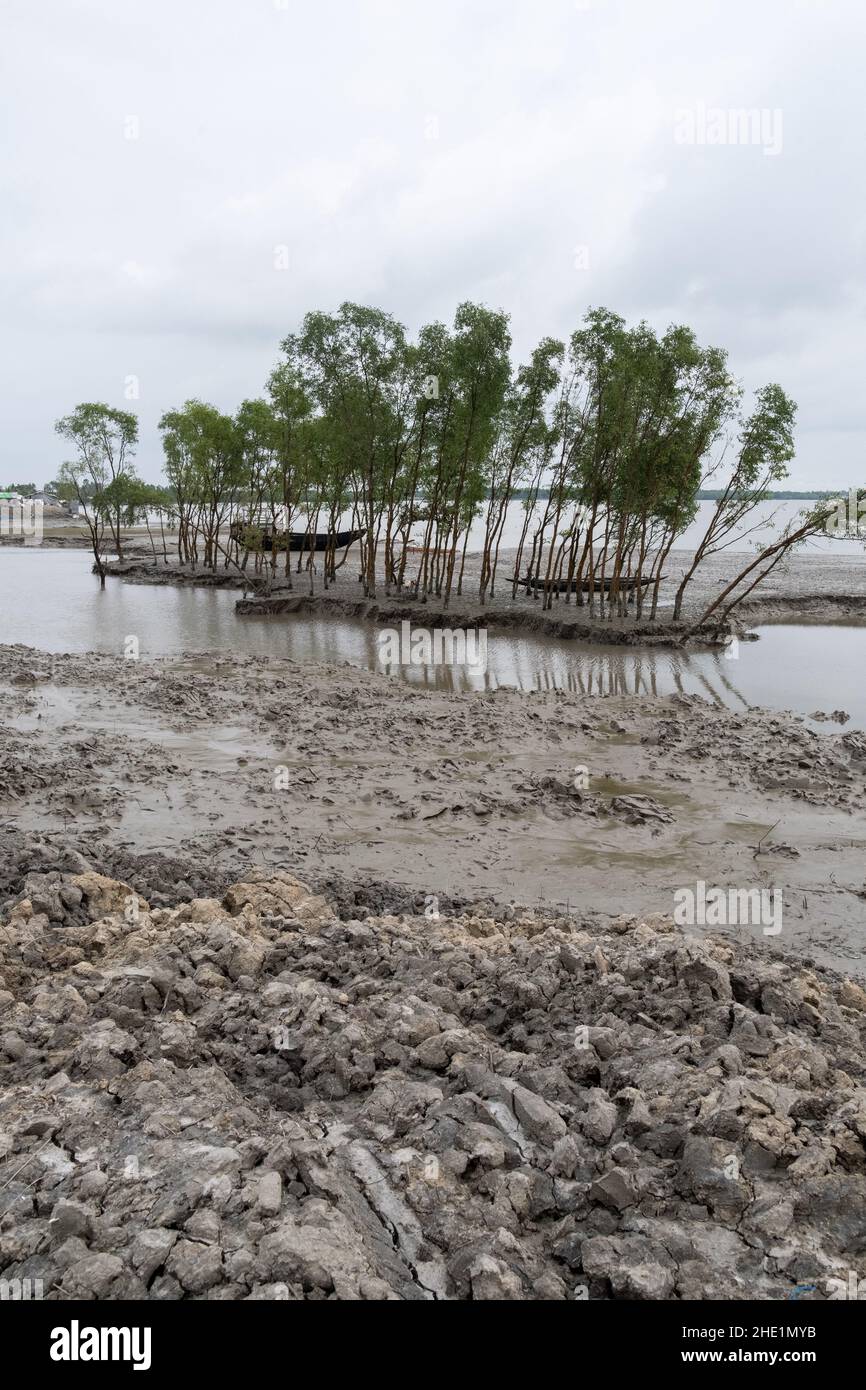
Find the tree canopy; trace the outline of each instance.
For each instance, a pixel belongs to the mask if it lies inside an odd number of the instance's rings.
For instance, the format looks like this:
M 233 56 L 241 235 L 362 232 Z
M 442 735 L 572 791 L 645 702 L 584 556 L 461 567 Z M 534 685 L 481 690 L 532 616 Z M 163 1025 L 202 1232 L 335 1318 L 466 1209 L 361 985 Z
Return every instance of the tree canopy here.
M 421 599 L 462 593 L 470 527 L 482 528 L 479 599 L 487 603 L 504 580 L 514 596 L 522 584 L 547 608 L 562 595 L 606 616 L 656 609 L 667 556 L 698 513 L 699 495 L 711 484 L 715 498 L 710 520 L 676 596 L 675 617 L 698 565 L 747 530 L 755 508 L 785 476 L 793 451 L 794 404 L 777 383 L 762 385 L 748 404 L 721 348 L 700 345 L 690 327 L 675 324 L 661 334 L 644 322 L 631 326 L 609 308 L 590 308 L 567 342 L 545 337 L 523 363 L 513 366 L 508 315 L 468 301 L 458 306 L 451 324 L 427 323 L 413 339 L 392 315 L 373 307 L 346 302 L 334 313 L 312 311 L 284 341 L 261 398 L 243 401 L 233 416 L 195 399 L 161 418 L 167 488 L 146 494 L 131 466 L 138 428 L 134 416 L 102 405 L 83 404 L 56 425 L 78 452 L 61 470 L 60 487 L 88 502 L 99 536 L 106 529 L 119 552 L 121 518 L 157 509 L 177 527 L 180 559 L 191 565 L 246 564 L 251 554 L 257 570 L 314 573 L 313 552 L 323 550 L 322 583 L 334 580 L 347 533 L 359 539 L 364 594 L 410 590 Z M 507 513 L 523 508 L 521 534 L 504 576 L 499 573 Z M 309 538 L 309 554 L 295 544 L 297 565 L 290 560 L 289 532 Z

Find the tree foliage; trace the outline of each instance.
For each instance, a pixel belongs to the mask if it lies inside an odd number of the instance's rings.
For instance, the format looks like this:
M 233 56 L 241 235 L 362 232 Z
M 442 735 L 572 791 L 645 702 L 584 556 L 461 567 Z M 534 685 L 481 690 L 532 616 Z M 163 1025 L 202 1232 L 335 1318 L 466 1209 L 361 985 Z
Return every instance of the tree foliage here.
M 64 465 L 60 481 L 89 505 L 97 548 L 106 529 L 119 552 L 123 517 L 158 518 L 176 528 L 180 559 L 189 566 L 252 565 L 257 573 L 308 574 L 311 591 L 317 574 L 328 587 L 349 553 L 337 543 L 347 531 L 359 539 L 361 584 L 371 598 L 379 588 L 449 601 L 462 591 L 470 530 L 476 522 L 482 537 L 478 597 L 485 604 L 498 592 L 506 517 L 518 509 L 522 528 L 505 580 L 514 597 L 522 586 L 545 607 L 575 601 L 601 617 L 658 611 L 659 589 L 672 548 L 697 515 L 701 489 L 715 489 L 710 521 L 678 588 L 674 613 L 678 618 L 688 586 L 701 563 L 749 531 L 756 507 L 785 476 L 793 451 L 794 405 L 776 383 L 759 389 L 749 409 L 721 348 L 701 346 L 690 328 L 676 324 L 661 333 L 602 308 L 590 309 L 567 343 L 547 337 L 514 369 L 508 315 L 468 301 L 459 305 L 450 326 L 437 322 L 423 326 L 413 341 L 395 317 L 377 308 L 344 302 L 335 313 L 311 312 L 285 340 L 261 398 L 243 401 L 234 417 L 195 399 L 161 418 L 167 487 L 149 493 L 128 462 L 138 434 L 135 417 L 100 405 L 81 405 L 56 428 L 78 448 L 75 461 Z

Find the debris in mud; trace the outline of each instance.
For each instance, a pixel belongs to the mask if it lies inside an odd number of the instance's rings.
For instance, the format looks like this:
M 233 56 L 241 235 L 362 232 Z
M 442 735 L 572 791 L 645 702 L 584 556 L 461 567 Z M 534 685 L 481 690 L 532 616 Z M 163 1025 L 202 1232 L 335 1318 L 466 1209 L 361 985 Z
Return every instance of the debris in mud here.
M 849 722 L 851 716 L 845 711 L 838 709 L 828 713 L 821 711 L 814 711 L 809 717 L 816 721 L 830 721 L 835 722 L 841 725 Z
M 666 753 L 675 751 L 697 763 L 711 763 L 741 781 L 747 781 L 761 790 L 787 793 L 807 803 L 851 809 L 864 803 L 862 773 L 866 764 L 866 736 L 856 730 L 844 735 L 820 735 L 809 729 L 801 718 L 754 710 L 739 714 L 712 704 L 697 696 L 675 695 L 669 703 L 689 711 L 689 719 L 664 717 L 653 735 L 644 738 Z
M 674 819 L 672 812 L 651 797 L 644 795 L 614 796 L 610 803 L 610 809 L 613 814 L 622 817 L 629 825 L 641 825 L 651 823 L 671 823 Z
M 776 842 L 762 841 L 756 848 L 756 854 L 767 855 L 778 855 L 787 858 L 798 858 L 800 853 L 796 847 L 784 842 Z
M 527 782 L 519 784 L 515 790 L 532 793 L 534 798 L 541 797 L 546 813 L 551 814 L 555 807 L 562 813 L 586 816 L 597 819 L 612 817 L 632 826 L 648 826 L 673 823 L 674 816 L 670 809 L 648 795 L 637 794 L 608 797 L 593 793 L 571 782 L 549 776 L 530 778 Z
M 805 1279 L 822 1288 L 841 1271 L 863 1271 L 866 1228 L 866 994 L 853 981 L 707 936 L 681 937 L 666 917 L 619 919 L 601 934 L 572 919 L 518 910 L 498 920 L 471 915 L 337 918 L 328 903 L 286 872 L 254 871 L 222 895 L 155 910 L 127 885 L 94 871 L 51 873 L 42 869 L 28 875 L 29 896 L 7 906 L 0 920 L 0 1270 L 5 1278 L 42 1279 L 48 1299 L 357 1299 L 782 1298 Z

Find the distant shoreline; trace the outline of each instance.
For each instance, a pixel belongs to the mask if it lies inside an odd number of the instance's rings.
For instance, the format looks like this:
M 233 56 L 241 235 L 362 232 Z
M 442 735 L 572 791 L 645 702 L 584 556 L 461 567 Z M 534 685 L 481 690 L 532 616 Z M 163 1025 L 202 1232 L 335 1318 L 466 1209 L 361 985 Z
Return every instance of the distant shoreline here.
M 768 502 L 791 500 L 796 501 L 818 501 L 831 499 L 847 495 L 847 487 L 823 491 L 773 491 L 766 494 L 764 500 Z M 724 494 L 722 489 L 702 490 L 695 495 L 697 501 L 716 501 Z M 514 501 L 525 501 L 531 495 L 527 489 L 519 489 L 514 494 Z M 536 495 L 536 501 L 547 501 L 550 496 L 549 489 L 541 489 Z

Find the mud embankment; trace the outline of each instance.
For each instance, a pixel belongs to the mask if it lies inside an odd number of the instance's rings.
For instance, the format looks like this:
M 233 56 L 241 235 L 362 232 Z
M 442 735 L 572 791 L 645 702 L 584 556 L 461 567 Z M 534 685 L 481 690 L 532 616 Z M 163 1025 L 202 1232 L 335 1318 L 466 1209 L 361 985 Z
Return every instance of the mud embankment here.
M 325 591 L 319 574 L 314 577 L 315 592 L 310 593 L 308 575 L 297 572 L 267 576 L 221 563 L 215 571 L 158 561 L 143 551 L 106 565 L 108 574 L 139 584 L 196 586 L 242 590 L 236 609 L 241 616 L 278 616 L 300 612 L 323 613 L 383 624 L 399 623 L 405 619 L 432 626 L 486 627 L 494 631 L 521 632 L 583 642 L 617 645 L 677 646 L 746 561 L 742 554 L 710 556 L 701 566 L 687 592 L 681 622 L 671 621 L 675 593 L 691 556 L 674 552 L 660 591 L 658 617 L 650 620 L 648 602 L 640 618 L 631 604 L 627 616 L 590 614 L 588 601 L 578 602 L 574 596 L 554 595 L 551 608 L 544 609 L 542 596 L 519 588 L 513 598 L 511 581 L 500 579 L 495 596 L 483 605 L 472 595 L 477 585 L 478 555 L 467 556 L 463 594 L 452 593 L 447 609 L 437 597 L 415 598 L 406 593 L 388 595 L 382 580 L 378 598 L 364 599 L 352 558 Z M 855 555 L 816 556 L 808 554 L 792 556 L 764 586 L 735 609 L 725 629 L 743 636 L 746 626 L 770 622 L 866 622 L 866 557 Z M 696 633 L 696 640 L 718 642 L 718 612 Z M 502 556 L 505 573 L 514 556 Z
M 307 595 L 294 593 L 239 599 L 235 611 L 242 617 L 263 617 L 305 612 L 350 618 L 380 625 L 392 625 L 407 621 L 432 627 L 464 630 L 486 628 L 492 631 L 540 634 L 550 638 L 614 645 L 679 646 L 687 629 L 684 623 L 660 622 L 633 622 L 627 627 L 622 625 L 610 626 L 597 619 L 565 619 L 556 613 L 493 606 L 473 609 L 463 602 L 446 610 L 437 602 L 408 601 L 405 597 L 383 601 L 347 598 L 328 594 Z M 715 629 L 708 628 L 701 636 L 715 636 Z
M 786 595 L 777 593 L 744 601 L 736 611 L 740 620 L 757 625 L 773 622 L 858 623 L 866 620 L 866 595 L 829 593 L 801 594 Z
M 673 623 L 668 616 L 658 620 L 588 616 L 588 605 L 559 601 L 552 610 L 543 611 L 541 599 L 520 592 L 515 600 L 500 599 L 483 606 L 465 596 L 455 595 L 447 607 L 437 597 L 415 598 L 405 594 L 379 599 L 362 598 L 359 584 L 341 578 L 326 591 L 305 592 L 306 577 L 295 574 L 290 583 L 283 574 L 271 580 L 222 566 L 214 570 L 158 564 L 146 558 L 135 557 L 106 563 L 106 574 L 136 583 L 157 586 L 169 585 L 244 590 L 244 596 L 236 602 L 236 612 L 243 617 L 269 617 L 303 613 L 349 618 L 379 625 L 398 624 L 404 620 L 436 627 L 462 629 L 486 628 L 493 631 L 540 634 L 548 637 L 613 645 L 679 646 L 689 626 L 686 622 Z M 700 640 L 720 641 L 716 624 L 710 624 L 695 636 Z

